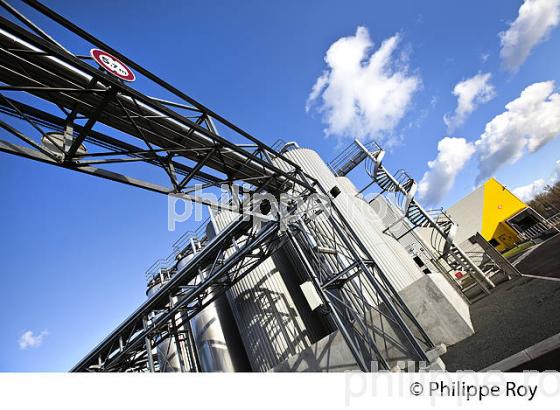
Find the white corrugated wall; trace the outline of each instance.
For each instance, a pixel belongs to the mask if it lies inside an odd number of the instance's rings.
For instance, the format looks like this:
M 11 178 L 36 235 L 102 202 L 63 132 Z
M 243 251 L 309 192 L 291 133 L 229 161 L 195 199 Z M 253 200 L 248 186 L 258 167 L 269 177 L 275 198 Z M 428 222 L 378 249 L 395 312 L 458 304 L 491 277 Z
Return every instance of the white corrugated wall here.
M 227 295 L 234 316 L 248 357 L 253 370 L 260 372 L 269 370 L 290 356 L 299 353 L 311 344 L 301 315 L 290 295 L 279 269 L 285 268 L 276 264 L 271 258 L 267 258 L 260 265 L 230 288 Z M 224 210 L 213 216 L 216 229 L 220 231 L 236 218 L 235 214 Z
M 383 224 L 379 217 L 364 200 L 356 196 L 357 190 L 348 178 L 337 178 L 315 151 L 303 148 L 297 148 L 284 153 L 286 157 L 301 167 L 308 174 L 318 180 L 325 191 L 329 192 L 336 184 L 342 191 L 334 200 L 334 202 L 346 218 L 377 264 L 397 291 L 406 287 L 422 277 L 422 273 L 402 245 L 388 235 L 383 233 Z M 285 163 L 276 164 L 285 168 Z

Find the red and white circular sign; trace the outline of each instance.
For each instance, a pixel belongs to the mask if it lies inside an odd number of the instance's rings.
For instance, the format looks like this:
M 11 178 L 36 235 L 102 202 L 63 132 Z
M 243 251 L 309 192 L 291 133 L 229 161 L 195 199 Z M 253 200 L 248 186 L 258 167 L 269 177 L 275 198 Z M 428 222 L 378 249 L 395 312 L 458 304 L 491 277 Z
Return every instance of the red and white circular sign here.
M 95 61 L 103 68 L 115 76 L 125 81 L 134 81 L 135 77 L 134 73 L 121 61 L 107 52 L 97 49 L 91 49 L 90 54 Z

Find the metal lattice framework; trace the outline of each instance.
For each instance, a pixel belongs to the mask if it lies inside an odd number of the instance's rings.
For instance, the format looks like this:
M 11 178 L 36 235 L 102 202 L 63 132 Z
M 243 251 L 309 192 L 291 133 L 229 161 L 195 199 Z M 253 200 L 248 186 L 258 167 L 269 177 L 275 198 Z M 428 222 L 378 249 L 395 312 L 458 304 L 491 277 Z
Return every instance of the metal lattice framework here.
M 366 172 L 372 181 L 360 190 L 360 194 L 376 183 L 381 192 L 377 195 L 386 194 L 392 195 L 392 202 L 400 217 L 384 230 L 389 233 L 392 227 L 405 220 L 410 227 L 401 237 L 418 228 L 426 228 L 430 230 L 430 245 L 437 255 L 438 264 L 444 272 L 459 269 L 463 270 L 471 281 L 465 281 L 458 283 L 445 276 L 459 291 L 466 293 L 474 287 L 484 295 L 489 294 L 496 285 L 487 274 L 472 260 L 471 256 L 455 243 L 454 239 L 457 228 L 454 222 L 442 209 L 426 210 L 415 198 L 417 185 L 413 178 L 404 170 L 400 170 L 393 174 L 382 164 L 385 153 L 381 146 L 374 141 L 364 144 L 356 140 L 332 161 L 329 165 L 336 175 L 346 175 L 364 161 Z M 503 261 L 498 264 L 493 263 L 496 269 L 503 272 L 509 279 L 511 266 L 503 269 L 499 266 Z M 493 257 L 487 257 L 493 262 L 500 257 L 492 253 Z M 484 253 L 488 256 L 488 248 Z M 424 240 L 419 235 L 418 240 Z
M 8 140 L 0 140 L 0 151 L 164 194 L 173 194 L 214 207 L 215 203 L 195 194 L 195 183 L 204 190 L 214 190 L 223 183 L 231 187 L 243 184 L 238 200 L 245 202 L 251 193 L 288 194 L 294 199 L 288 202 L 288 229 L 282 229 L 281 220 L 273 219 L 259 225 L 240 217 L 205 245 L 186 266 L 172 274 L 161 288 L 75 366 L 72 371 L 157 371 L 161 366 L 152 352 L 161 341 L 176 335 L 178 313 L 186 322 L 287 242 L 293 246 L 325 306 L 325 314 L 343 336 L 360 369 L 367 371 L 374 360 L 383 368 L 391 368 L 390 348 L 398 349 L 404 357 L 417 361 L 428 361 L 424 352 L 433 346 L 428 337 L 336 206 L 326 215 L 309 199 L 314 193 L 329 197 L 314 180 L 276 151 L 37 1 L 23 0 L 30 15 L 38 13 L 64 28 L 81 42 L 108 52 L 130 67 L 141 79 L 137 84 L 149 82 L 159 90 L 160 97 L 151 97 L 96 66 L 89 57 L 69 51 L 33 22 L 22 10 L 0 0 L 7 17 L 0 16 L 0 127 Z M 131 176 L 138 166 L 161 170 L 157 182 Z M 327 257 L 323 249 L 332 250 Z M 254 204 L 242 202 L 251 209 Z

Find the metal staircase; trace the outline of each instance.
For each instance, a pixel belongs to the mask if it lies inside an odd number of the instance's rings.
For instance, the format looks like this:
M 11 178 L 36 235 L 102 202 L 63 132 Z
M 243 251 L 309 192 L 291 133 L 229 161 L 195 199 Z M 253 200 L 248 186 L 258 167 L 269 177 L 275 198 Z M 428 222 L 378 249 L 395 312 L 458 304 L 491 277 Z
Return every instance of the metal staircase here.
M 334 174 L 340 176 L 345 176 L 359 164 L 367 158 L 367 154 L 355 144 L 351 144 L 341 152 L 328 164 L 329 167 Z M 375 151 L 375 148 L 379 148 L 374 141 L 366 144 L 371 151 Z
M 488 291 L 509 278 L 496 264 L 489 262 L 483 266 L 479 266 L 473 262 L 472 255 L 468 255 L 461 251 L 459 247 L 452 245 L 449 250 L 448 257 L 444 259 L 450 267 L 448 274 L 454 278 L 458 284 L 461 291 L 472 304 L 489 293 Z M 480 281 L 476 280 L 477 276 L 472 273 L 476 267 L 476 275 L 480 277 L 484 278 L 484 284 L 490 285 L 485 287 L 481 286 Z
M 414 198 L 417 186 L 413 178 L 404 170 L 397 171 L 394 175 L 383 166 L 382 161 L 385 153 L 378 143 L 372 142 L 364 144 L 356 140 L 330 163 L 330 168 L 338 176 L 346 175 L 365 160 L 365 171 L 372 181 L 361 190 L 360 194 L 376 183 L 380 191 L 370 202 L 371 203 L 380 195 L 389 193 L 393 195 L 395 205 L 401 217 L 385 229 L 386 233 L 390 233 L 393 226 L 404 220 L 411 226 L 411 230 L 422 228 L 430 230 L 430 248 L 437 254 L 438 264 L 444 272 L 447 279 L 456 289 L 460 290 L 469 301 L 473 302 L 490 293 L 496 285 L 509 278 L 497 265 L 480 267 L 453 241 L 457 228 L 453 221 L 442 209 L 434 210 L 425 210 Z
M 23 0 L 41 18 L 42 28 L 17 9 L 0 0 L 0 4 L 11 17 L 0 16 L 0 131 L 7 140 L 0 140 L 0 151 L 166 195 L 171 195 L 216 208 L 218 204 L 196 193 L 197 186 L 212 193 L 224 184 L 237 192 L 242 205 L 253 194 L 266 193 L 276 197 L 289 192 L 295 197 L 287 206 L 288 229 L 282 230 L 279 216 L 256 226 L 240 217 L 201 247 L 186 265 L 171 272 L 172 257 L 155 264 L 152 270 L 162 272 L 165 283 L 76 365 L 71 371 L 155 371 L 161 368 L 153 354 L 156 347 L 170 336 L 170 327 L 179 328 L 172 321 L 180 314 L 187 322 L 289 241 L 301 250 L 300 255 L 310 269 L 308 275 L 326 307 L 325 314 L 342 335 L 359 368 L 368 372 L 372 361 L 377 361 L 381 368 L 390 369 L 393 365 L 385 347 L 395 342 L 402 356 L 415 362 L 428 361 L 425 352 L 434 346 L 341 212 L 333 206 L 333 214 L 324 217 L 324 226 L 314 228 L 312 218 L 318 211 L 305 202 L 316 193 L 328 197 L 319 184 L 283 155 L 39 2 Z M 93 47 L 109 53 L 136 74 L 137 82 L 125 83 L 82 54 Z M 60 32 L 61 27 L 67 30 L 76 51 L 68 51 L 47 32 Z M 337 252 L 336 263 L 327 266 L 322 248 L 312 245 L 322 242 Z M 384 306 L 374 322 L 368 319 L 378 305 Z M 130 172 L 144 166 L 144 172 L 135 178 Z M 145 180 L 146 176 L 154 177 L 158 170 L 156 182 Z M 253 211 L 253 204 L 241 209 Z M 339 172 L 349 172 L 347 166 Z

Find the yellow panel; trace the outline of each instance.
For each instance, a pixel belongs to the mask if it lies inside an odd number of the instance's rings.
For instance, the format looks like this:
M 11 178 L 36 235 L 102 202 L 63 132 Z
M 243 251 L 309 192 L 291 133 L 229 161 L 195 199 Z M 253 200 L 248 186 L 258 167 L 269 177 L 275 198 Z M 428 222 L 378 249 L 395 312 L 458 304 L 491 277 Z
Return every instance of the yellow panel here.
M 499 250 L 509 249 L 518 239 L 516 232 L 505 223 L 506 220 L 528 206 L 524 203 L 492 177 L 484 185 L 484 197 L 482 221 L 482 230 L 481 234 L 486 240 L 497 239 L 500 243 Z
M 504 222 L 500 222 L 497 227 L 492 237 L 499 242 L 499 245 L 495 247 L 500 251 L 504 251 L 510 249 L 515 246 L 516 243 L 519 239 L 517 232 L 511 228 L 508 224 Z

